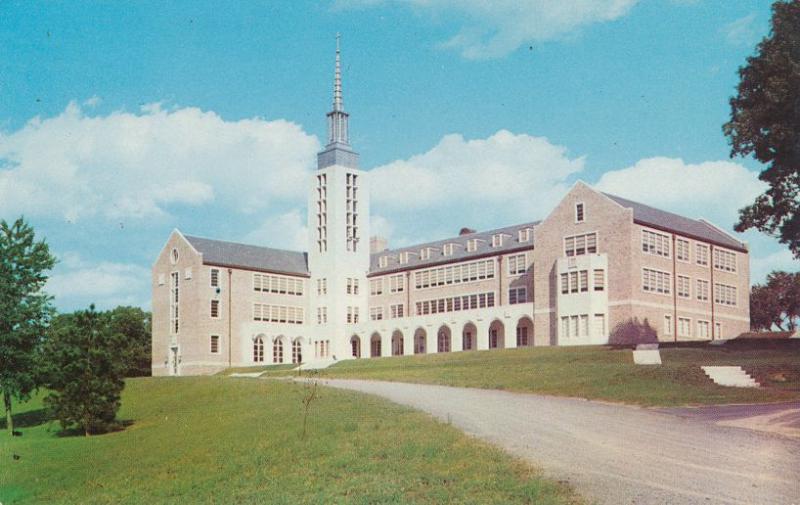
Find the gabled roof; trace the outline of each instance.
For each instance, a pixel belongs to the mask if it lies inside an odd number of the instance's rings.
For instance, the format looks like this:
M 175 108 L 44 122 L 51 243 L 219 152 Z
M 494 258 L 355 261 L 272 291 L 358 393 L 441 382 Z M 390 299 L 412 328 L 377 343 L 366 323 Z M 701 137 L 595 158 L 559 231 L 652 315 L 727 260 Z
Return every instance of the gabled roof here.
M 745 244 L 735 239 L 715 226 L 705 221 L 687 218 L 670 212 L 664 211 L 610 194 L 602 193 L 607 197 L 623 207 L 632 209 L 634 214 L 634 222 L 708 242 L 743 252 L 748 252 Z
M 209 239 L 185 235 L 186 240 L 202 255 L 205 264 L 270 272 L 307 276 L 309 273 L 306 253 Z
M 540 222 L 536 221 L 482 232 L 470 233 L 433 242 L 379 252 L 371 254 L 370 275 L 381 274 L 397 271 L 412 269 L 480 257 L 533 247 L 533 232 L 528 242 L 519 242 L 519 231 L 527 228 L 531 229 Z M 498 247 L 492 247 L 492 237 L 496 234 L 504 234 L 503 245 Z M 444 244 L 455 244 L 452 255 L 443 256 L 442 251 Z M 426 248 L 433 248 L 429 259 L 420 259 L 419 251 Z M 473 239 L 477 239 L 477 246 L 475 251 L 467 251 L 467 242 Z M 399 259 L 400 253 L 408 252 L 408 263 L 400 264 Z M 386 267 L 379 267 L 379 261 L 384 255 L 389 259 Z

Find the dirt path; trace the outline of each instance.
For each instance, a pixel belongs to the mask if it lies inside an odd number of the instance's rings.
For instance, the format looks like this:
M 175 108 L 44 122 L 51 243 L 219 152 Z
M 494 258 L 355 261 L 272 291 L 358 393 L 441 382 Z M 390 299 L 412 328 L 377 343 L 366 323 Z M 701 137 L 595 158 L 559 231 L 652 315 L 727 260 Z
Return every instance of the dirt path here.
M 645 409 L 571 399 L 497 391 L 385 382 L 329 379 L 323 381 L 326 385 L 374 394 L 430 413 L 470 434 L 495 444 L 543 469 L 549 477 L 569 481 L 583 496 L 602 504 L 717 504 L 800 505 L 800 440 L 733 427 L 720 426 L 701 419 Z

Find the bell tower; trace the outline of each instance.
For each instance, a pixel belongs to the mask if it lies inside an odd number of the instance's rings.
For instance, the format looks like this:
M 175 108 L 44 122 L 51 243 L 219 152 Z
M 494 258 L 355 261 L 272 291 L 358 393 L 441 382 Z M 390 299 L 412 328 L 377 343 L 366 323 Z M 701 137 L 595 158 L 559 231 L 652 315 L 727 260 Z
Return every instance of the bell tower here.
M 318 167 L 312 178 L 308 204 L 309 253 L 308 258 L 311 275 L 309 323 L 317 328 L 313 333 L 317 342 L 329 342 L 327 352 L 320 352 L 319 343 L 315 347 L 315 354 L 322 354 L 318 359 L 334 358 L 343 359 L 350 357 L 349 338 L 353 326 L 368 317 L 367 297 L 369 288 L 366 276 L 369 268 L 369 191 L 367 174 L 358 168 L 359 157 L 349 144 L 349 115 L 344 109 L 342 89 L 340 37 L 337 33 L 333 99 L 332 110 L 327 114 L 328 142 L 324 150 L 317 154 Z

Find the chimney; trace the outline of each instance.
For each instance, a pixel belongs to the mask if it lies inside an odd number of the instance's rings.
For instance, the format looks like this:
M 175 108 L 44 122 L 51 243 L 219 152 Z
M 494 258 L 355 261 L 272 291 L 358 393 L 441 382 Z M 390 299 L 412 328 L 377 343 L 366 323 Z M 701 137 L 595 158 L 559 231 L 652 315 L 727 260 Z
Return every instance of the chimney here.
M 373 254 L 382 252 L 388 249 L 388 242 L 385 238 L 377 236 L 372 236 L 370 239 L 370 253 Z
M 467 235 L 469 234 L 476 233 L 476 230 L 470 228 L 464 227 L 460 229 L 459 236 Z

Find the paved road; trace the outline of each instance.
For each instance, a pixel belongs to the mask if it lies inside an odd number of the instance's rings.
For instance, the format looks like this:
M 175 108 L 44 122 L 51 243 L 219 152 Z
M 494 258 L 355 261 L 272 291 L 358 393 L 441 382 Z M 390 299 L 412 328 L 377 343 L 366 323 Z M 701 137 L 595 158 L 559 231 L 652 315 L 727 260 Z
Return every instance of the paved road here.
M 374 394 L 430 413 L 470 434 L 495 444 L 543 469 L 549 477 L 568 481 L 584 496 L 603 504 L 671 505 L 696 504 L 800 505 L 800 440 L 733 427 L 719 426 L 702 419 L 645 409 L 572 399 L 484 390 L 386 382 L 347 380 L 324 380 L 326 385 Z

